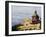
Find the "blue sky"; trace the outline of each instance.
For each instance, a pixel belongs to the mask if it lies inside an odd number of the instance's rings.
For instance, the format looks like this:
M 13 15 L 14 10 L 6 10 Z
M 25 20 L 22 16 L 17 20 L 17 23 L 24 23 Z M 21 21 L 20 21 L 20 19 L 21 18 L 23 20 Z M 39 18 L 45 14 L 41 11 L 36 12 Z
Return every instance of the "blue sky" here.
M 23 18 L 27 17 L 31 18 L 31 17 L 36 9 L 38 15 L 41 17 L 41 7 L 31 6 L 18 6 L 12 5 L 11 7 L 12 9 L 11 10 L 12 16 L 11 14 L 12 18 L 11 17 L 12 21 L 12 26 L 16 25 L 17 24 L 21 23 Z

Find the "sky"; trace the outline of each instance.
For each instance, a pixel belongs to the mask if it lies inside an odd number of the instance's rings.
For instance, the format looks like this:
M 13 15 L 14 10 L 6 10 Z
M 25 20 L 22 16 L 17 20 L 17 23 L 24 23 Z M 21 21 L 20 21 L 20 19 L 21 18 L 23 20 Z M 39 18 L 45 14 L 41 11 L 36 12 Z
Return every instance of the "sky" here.
M 41 18 L 41 7 L 31 6 L 20 6 L 12 5 L 11 8 L 11 13 L 12 19 L 11 17 L 12 21 L 12 26 L 16 25 L 22 22 L 22 19 L 26 17 L 32 18 L 32 14 L 33 16 L 35 9 L 37 12 L 37 13 Z

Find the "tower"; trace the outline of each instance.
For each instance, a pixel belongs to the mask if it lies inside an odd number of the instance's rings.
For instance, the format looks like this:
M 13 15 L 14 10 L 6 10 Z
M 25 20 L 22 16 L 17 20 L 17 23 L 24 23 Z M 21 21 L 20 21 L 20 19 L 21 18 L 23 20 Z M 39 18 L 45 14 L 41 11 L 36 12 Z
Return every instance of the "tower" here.
M 36 10 L 35 11 L 32 17 L 32 22 L 33 24 L 37 24 L 39 20 L 39 17 Z

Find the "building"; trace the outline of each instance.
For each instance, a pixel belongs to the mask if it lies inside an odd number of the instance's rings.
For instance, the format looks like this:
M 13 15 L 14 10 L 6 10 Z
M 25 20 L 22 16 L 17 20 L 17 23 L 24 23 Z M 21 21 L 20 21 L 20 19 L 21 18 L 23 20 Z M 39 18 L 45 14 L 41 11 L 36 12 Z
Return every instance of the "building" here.
M 37 13 L 37 12 L 36 10 L 32 16 L 32 23 L 35 24 L 40 23 L 40 21 L 39 17 Z

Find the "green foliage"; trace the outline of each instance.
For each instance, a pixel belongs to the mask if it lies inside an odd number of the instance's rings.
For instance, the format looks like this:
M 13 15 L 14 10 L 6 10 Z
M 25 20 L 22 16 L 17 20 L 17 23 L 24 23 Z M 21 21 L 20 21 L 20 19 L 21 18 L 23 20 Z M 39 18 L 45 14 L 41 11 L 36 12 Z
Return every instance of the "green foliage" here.
M 19 24 L 20 25 L 16 25 L 12 27 L 12 31 L 20 31 L 31 30 L 38 30 L 37 27 L 37 25 L 30 26 L 26 26 Z M 39 28 L 41 27 L 40 25 Z

